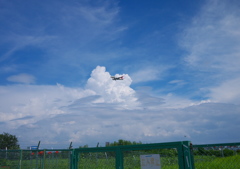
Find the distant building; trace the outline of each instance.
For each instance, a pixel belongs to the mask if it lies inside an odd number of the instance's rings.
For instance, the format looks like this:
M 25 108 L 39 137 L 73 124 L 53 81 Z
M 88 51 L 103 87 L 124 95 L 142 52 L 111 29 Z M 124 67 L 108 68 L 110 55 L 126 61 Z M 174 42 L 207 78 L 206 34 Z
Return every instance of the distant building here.
M 26 148 L 29 150 L 37 150 L 38 146 L 30 146 Z

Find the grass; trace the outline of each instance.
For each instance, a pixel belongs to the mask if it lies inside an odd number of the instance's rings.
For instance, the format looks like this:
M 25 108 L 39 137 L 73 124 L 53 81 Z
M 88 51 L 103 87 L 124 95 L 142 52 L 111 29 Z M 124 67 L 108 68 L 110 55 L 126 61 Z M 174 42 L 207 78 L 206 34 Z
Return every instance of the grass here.
M 194 156 L 195 169 L 235 169 L 240 168 L 240 155 L 236 155 L 227 157 L 203 156 Z M 46 158 L 44 162 L 42 158 L 36 159 L 26 159 L 21 161 L 21 169 L 39 169 L 43 168 L 43 166 L 47 169 L 66 169 L 70 168 L 70 163 L 68 158 Z M 83 158 L 78 161 L 78 169 L 115 169 L 116 162 L 115 157 L 102 158 L 97 158 L 97 156 Z M 124 156 L 124 169 L 141 169 L 139 156 Z M 178 162 L 177 157 L 161 157 L 161 169 L 178 169 Z M 6 160 L 5 165 L 12 169 L 13 168 L 19 168 L 20 161 L 16 160 Z
M 205 156 L 194 156 L 195 168 L 196 169 L 235 169 L 240 168 L 240 155 L 233 155 L 235 156 L 223 157 Z
M 70 168 L 70 164 L 69 159 L 56 159 L 58 158 L 52 159 L 48 159 L 47 157 L 44 161 L 42 158 L 36 158 L 34 159 L 22 160 L 21 162 L 18 160 L 7 160 L 4 166 L 1 166 L 0 164 L 0 168 L 3 167 L 8 167 L 12 169 L 19 169 L 21 163 L 21 169 L 43 169 L 41 168 L 50 169 L 68 169 Z

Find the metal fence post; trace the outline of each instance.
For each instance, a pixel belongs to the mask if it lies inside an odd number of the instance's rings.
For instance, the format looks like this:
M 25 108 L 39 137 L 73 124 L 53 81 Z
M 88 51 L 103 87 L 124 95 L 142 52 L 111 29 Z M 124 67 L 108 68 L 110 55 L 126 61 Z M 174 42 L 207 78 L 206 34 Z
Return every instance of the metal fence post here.
M 20 150 L 20 158 L 19 165 L 19 169 L 21 169 L 22 163 L 22 150 Z
M 46 149 L 44 149 L 43 153 L 44 151 L 43 156 L 42 168 L 45 169 L 46 155 Z
M 76 159 L 77 157 L 77 153 L 78 155 L 77 151 L 74 150 L 76 149 L 72 149 L 70 157 L 70 164 L 71 162 L 70 167 L 72 169 L 77 169 L 77 164 L 78 160 Z
M 194 144 L 190 143 L 190 152 L 192 164 L 192 168 L 195 169 L 194 158 L 193 145 Z
M 123 155 L 122 151 L 120 147 L 116 147 L 116 169 L 123 169 Z
M 184 168 L 185 164 L 184 166 L 184 162 L 183 158 L 184 160 L 184 155 L 183 151 L 182 144 L 180 146 L 179 144 L 177 148 L 178 154 L 178 161 L 179 169 L 186 169 Z
M 194 161 L 192 155 L 190 144 L 191 144 L 190 141 L 183 141 L 183 146 L 182 144 L 183 152 L 183 157 L 184 165 L 185 169 L 194 169 Z

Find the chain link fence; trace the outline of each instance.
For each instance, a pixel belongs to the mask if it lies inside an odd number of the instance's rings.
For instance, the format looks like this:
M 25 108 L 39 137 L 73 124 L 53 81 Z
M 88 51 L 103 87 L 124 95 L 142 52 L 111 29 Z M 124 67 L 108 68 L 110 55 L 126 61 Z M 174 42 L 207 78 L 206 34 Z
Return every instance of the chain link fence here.
M 162 143 L 152 144 L 148 144 L 124 146 L 90 148 L 68 149 L 59 149 L 51 150 L 47 149 L 43 150 L 0 150 L 0 168 L 10 169 L 124 169 L 141 169 L 145 166 L 152 166 L 154 165 L 160 169 L 240 169 L 240 143 L 211 144 L 205 145 L 193 145 L 188 141 L 183 142 Z
M 176 149 L 151 149 L 149 150 L 140 150 L 130 151 L 132 150 L 124 151 L 122 152 L 123 156 L 123 168 L 126 169 L 141 169 L 141 158 L 140 160 L 141 155 L 146 155 L 144 156 L 155 154 L 159 154 L 160 159 L 161 159 L 159 164 L 161 167 L 161 169 L 177 169 L 179 168 L 178 161 L 178 153 Z M 88 152 L 80 153 L 78 157 L 79 158 L 78 163 L 78 169 L 116 169 L 116 153 L 113 151 L 108 151 L 104 152 Z M 150 161 L 150 163 L 155 163 L 152 161 Z
M 76 149 L 75 152 L 77 160 L 77 164 L 75 168 L 80 169 L 137 169 L 141 169 L 151 167 L 165 169 L 192 169 L 192 166 L 190 152 L 190 142 L 187 141 L 185 142 L 159 143 L 155 144 L 130 145 L 126 146 L 101 147 L 97 148 L 84 148 Z
M 19 157 L 20 159 L 21 151 L 19 150 L 14 151 L 0 150 L 0 167 L 3 168 L 18 168 L 19 165 L 22 165 L 20 164 L 19 163 Z
M 116 153 L 114 152 L 87 152 L 79 154 L 78 167 L 78 169 L 115 169 L 116 167 Z
M 14 169 L 61 169 L 66 169 L 70 168 L 71 164 L 71 151 L 67 150 L 0 150 L 0 168 L 5 168 L 5 169 L 9 168 Z
M 240 143 L 230 143 L 228 144 L 220 144 L 200 145 L 194 145 L 193 147 L 193 151 L 194 159 L 195 169 L 239 169 L 240 167 Z

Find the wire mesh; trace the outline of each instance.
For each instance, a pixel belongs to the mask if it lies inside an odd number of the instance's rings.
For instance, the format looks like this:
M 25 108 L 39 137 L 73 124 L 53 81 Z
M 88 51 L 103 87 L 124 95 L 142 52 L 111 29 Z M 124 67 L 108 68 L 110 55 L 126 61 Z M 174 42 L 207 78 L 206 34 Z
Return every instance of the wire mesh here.
M 205 145 L 192 145 L 187 141 L 185 142 L 162 143 L 156 144 L 134 145 L 124 146 L 92 148 L 69 149 L 43 150 L 0 150 L 0 168 L 23 169 L 90 169 L 114 169 L 118 168 L 131 169 L 141 169 L 143 162 L 148 165 L 153 164 L 158 160 L 160 169 L 202 169 L 240 169 L 240 143 L 229 143 Z M 159 159 L 154 162 L 153 157 L 154 155 L 154 159 Z M 190 149 L 192 153 L 188 153 Z M 148 155 L 148 160 L 145 159 Z
M 230 146 L 226 145 L 222 146 L 221 145 L 217 146 L 194 146 L 194 159 L 195 169 L 236 169 L 240 168 L 240 147 L 236 145 L 233 146 L 229 145 Z
M 21 156 L 21 152 L 20 150 L 16 151 L 12 151 L 0 150 L 0 167 L 3 168 L 18 168 L 20 166 L 20 162 L 19 160 Z
M 84 153 L 79 153 L 78 169 L 116 169 L 116 153 L 114 152 L 88 152 Z
M 71 151 L 66 150 L 66 151 L 60 150 L 62 151 L 54 151 L 34 150 L 8 150 L 10 151 L 3 150 L 5 151 L 0 151 L 0 168 L 14 168 L 19 169 L 17 168 L 26 169 L 43 169 L 41 168 L 48 169 L 65 169 L 70 168 L 71 162 Z

